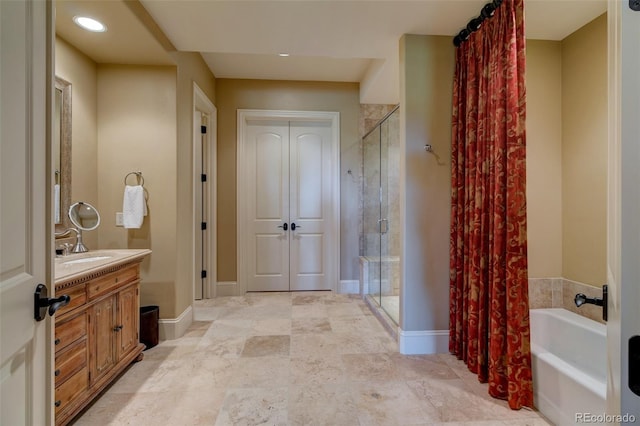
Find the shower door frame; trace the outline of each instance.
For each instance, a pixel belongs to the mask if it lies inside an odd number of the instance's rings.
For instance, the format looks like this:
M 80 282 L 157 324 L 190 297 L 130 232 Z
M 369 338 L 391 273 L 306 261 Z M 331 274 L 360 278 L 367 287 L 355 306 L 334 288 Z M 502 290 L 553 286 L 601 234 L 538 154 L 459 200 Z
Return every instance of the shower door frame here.
M 400 109 L 398 105 L 381 118 L 372 129 L 362 137 L 363 148 L 362 152 L 363 158 L 362 162 L 363 172 L 363 241 L 363 255 L 366 257 L 373 254 L 367 252 L 366 223 L 365 217 L 366 213 L 365 191 L 366 185 L 365 168 L 367 163 L 365 159 L 365 142 L 367 138 L 377 131 L 378 161 L 377 165 L 378 175 L 378 217 L 377 222 L 378 236 L 377 264 L 376 268 L 378 281 L 377 294 L 370 292 L 374 286 L 371 273 L 368 273 L 368 294 L 387 315 L 395 322 L 399 322 L 399 311 L 397 321 L 385 307 L 382 301 L 383 293 L 383 284 L 385 277 L 389 286 L 393 285 L 391 277 L 391 260 L 386 261 L 387 266 L 383 269 L 383 258 L 389 258 L 389 209 L 389 143 L 388 136 L 385 144 L 383 144 L 383 125 L 388 122 L 389 118 Z M 366 264 L 371 271 L 370 261 Z M 382 163 L 385 158 L 386 166 Z M 382 274 L 386 268 L 386 274 Z M 386 250 L 382 249 L 386 246 Z

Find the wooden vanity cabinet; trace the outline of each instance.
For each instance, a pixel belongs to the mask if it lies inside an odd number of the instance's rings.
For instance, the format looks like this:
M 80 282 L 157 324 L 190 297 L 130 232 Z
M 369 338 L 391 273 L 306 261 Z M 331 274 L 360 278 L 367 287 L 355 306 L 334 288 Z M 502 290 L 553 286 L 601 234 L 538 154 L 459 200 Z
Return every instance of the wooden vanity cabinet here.
M 90 342 L 90 353 L 94 354 L 91 364 L 91 382 L 97 382 L 117 364 L 120 360 L 137 347 L 138 342 L 139 291 L 137 285 L 130 285 L 110 296 L 102 299 L 91 307 Z
M 92 271 L 86 275 L 67 282 L 56 283 L 56 294 L 67 294 L 71 296 L 71 303 L 57 312 L 55 325 L 55 425 L 66 425 L 123 371 L 131 362 L 141 359 L 144 345 L 139 342 L 139 265 L 141 258 L 133 262 Z

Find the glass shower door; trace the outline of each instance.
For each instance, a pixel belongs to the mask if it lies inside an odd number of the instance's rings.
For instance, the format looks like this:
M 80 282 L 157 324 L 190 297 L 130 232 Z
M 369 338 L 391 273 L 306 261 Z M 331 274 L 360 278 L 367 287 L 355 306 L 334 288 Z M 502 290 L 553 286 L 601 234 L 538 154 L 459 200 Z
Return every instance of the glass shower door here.
M 381 287 L 380 306 L 395 323 L 399 324 L 399 225 L 399 110 L 394 111 L 380 125 L 380 220 L 379 231 L 380 237 L 379 272 Z
M 380 225 L 380 218 L 381 176 L 380 169 L 381 149 L 380 140 L 381 130 L 379 126 L 363 138 L 363 172 L 364 176 L 363 185 L 363 255 L 366 259 L 364 263 L 368 297 L 372 298 L 380 306 L 381 289 L 380 268 L 380 253 L 381 241 L 379 229 Z
M 365 259 L 365 281 L 368 286 L 368 297 L 381 307 L 397 325 L 399 318 L 399 250 L 400 244 L 399 219 L 399 113 L 397 109 L 381 121 L 363 140 L 363 222 L 364 226 L 363 237 L 363 255 Z

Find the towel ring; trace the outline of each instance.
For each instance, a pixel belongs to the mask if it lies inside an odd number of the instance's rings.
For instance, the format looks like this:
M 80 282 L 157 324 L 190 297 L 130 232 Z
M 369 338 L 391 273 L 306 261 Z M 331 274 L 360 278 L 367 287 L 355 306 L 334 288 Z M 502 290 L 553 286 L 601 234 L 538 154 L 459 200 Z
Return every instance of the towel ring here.
M 124 179 L 124 183 L 126 187 L 127 183 L 127 178 L 131 175 L 135 175 L 137 179 L 137 183 L 142 186 L 144 186 L 144 177 L 142 176 L 142 172 L 138 171 L 139 172 L 131 172 L 126 175 Z

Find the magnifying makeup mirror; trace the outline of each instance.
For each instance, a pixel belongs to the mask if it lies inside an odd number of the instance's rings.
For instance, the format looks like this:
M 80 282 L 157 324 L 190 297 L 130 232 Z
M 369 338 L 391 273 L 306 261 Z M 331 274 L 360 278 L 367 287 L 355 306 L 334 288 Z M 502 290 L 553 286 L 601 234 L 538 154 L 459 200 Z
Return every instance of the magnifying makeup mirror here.
M 72 251 L 75 253 L 80 253 L 88 251 L 82 240 L 82 231 L 87 231 L 94 230 L 100 225 L 100 216 L 97 210 L 90 204 L 83 202 L 78 202 L 70 206 L 68 215 L 72 223 L 77 229 L 77 241 L 75 246 Z

